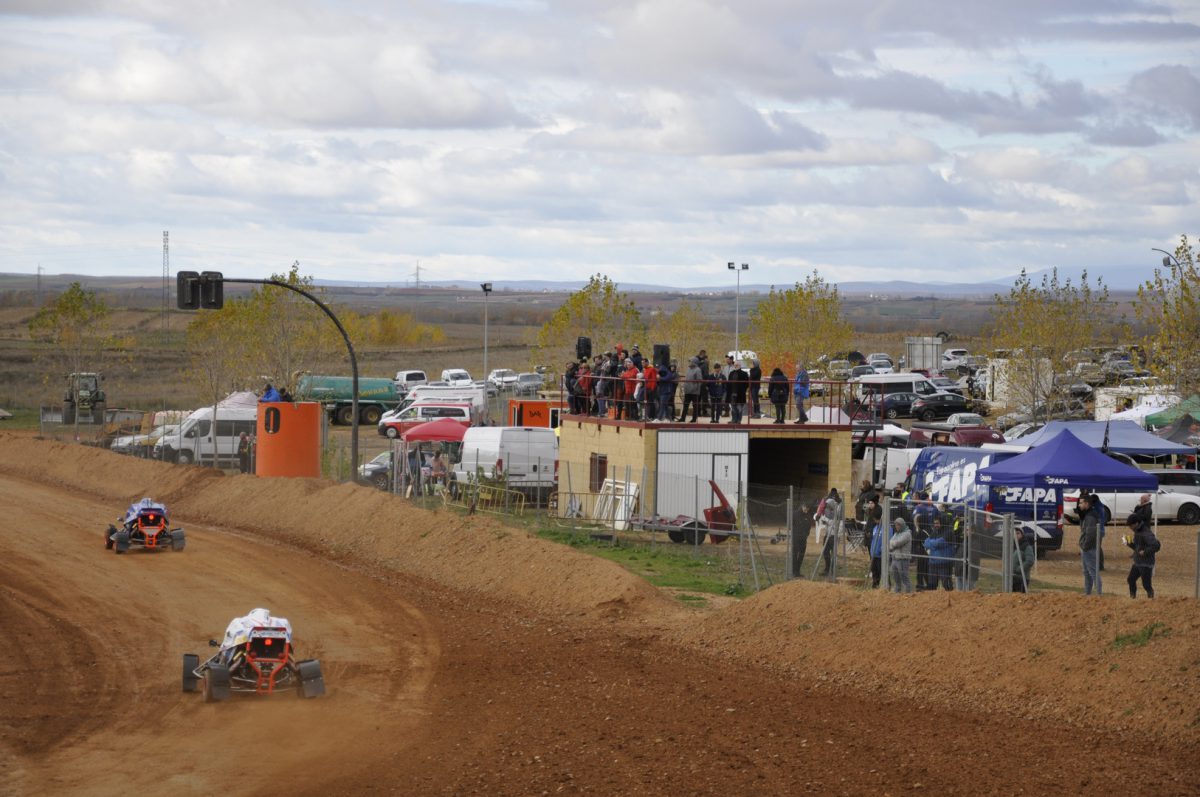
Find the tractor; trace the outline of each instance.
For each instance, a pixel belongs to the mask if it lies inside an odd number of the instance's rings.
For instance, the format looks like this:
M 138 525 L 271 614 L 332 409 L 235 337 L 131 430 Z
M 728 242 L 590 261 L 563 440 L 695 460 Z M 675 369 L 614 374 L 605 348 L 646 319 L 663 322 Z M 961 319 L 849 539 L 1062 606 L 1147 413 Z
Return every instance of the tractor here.
M 78 418 L 79 422 L 101 424 L 105 421 L 106 396 L 101 386 L 102 376 L 96 373 L 70 373 L 67 378 L 67 387 L 63 401 L 62 424 L 74 424 Z

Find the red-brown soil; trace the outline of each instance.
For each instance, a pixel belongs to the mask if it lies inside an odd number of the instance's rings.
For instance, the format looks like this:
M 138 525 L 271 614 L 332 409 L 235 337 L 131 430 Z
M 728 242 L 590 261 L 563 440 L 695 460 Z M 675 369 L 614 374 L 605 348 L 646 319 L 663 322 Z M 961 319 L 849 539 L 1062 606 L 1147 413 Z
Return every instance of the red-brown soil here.
M 371 489 L 313 481 L 255 479 L 132 460 L 92 449 L 0 434 L 0 794 L 51 794 L 719 794 L 1081 793 L 1194 794 L 1200 791 L 1199 613 L 1193 600 L 1087 602 L 1075 596 L 873 595 L 825 585 L 790 583 L 714 612 L 683 608 L 618 567 L 480 518 L 425 512 Z M 282 696 L 209 705 L 179 690 L 180 653 L 197 651 L 233 617 L 258 604 L 292 619 L 301 655 L 320 657 L 330 694 L 310 702 Z M 187 551 L 114 555 L 101 545 L 101 530 L 128 502 L 144 495 L 165 501 L 188 534 Z M 1144 646 L 1114 647 L 1115 637 L 1156 621 L 1167 631 Z

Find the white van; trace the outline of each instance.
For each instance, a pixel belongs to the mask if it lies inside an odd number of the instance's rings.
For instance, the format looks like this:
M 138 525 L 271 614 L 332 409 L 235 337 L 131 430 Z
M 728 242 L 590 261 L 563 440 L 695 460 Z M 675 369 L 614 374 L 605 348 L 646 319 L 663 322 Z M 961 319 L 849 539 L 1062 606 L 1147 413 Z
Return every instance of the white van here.
M 923 396 L 939 392 L 937 387 L 927 378 L 919 373 L 904 373 L 880 374 L 867 374 L 850 380 L 855 394 L 861 400 L 866 401 L 869 396 L 880 396 L 896 393 L 913 393 Z
M 214 408 L 210 406 L 196 410 L 180 425 L 177 432 L 161 437 L 154 447 L 154 458 L 182 464 L 201 463 L 208 464 L 213 462 L 215 456 L 218 465 L 236 465 L 238 461 L 237 451 L 240 436 L 243 432 L 252 437 L 256 434 L 257 407 L 217 407 L 215 429 L 213 422 Z
M 457 403 L 467 403 L 471 405 L 474 420 L 478 423 L 487 417 L 488 406 L 485 388 L 473 384 L 466 386 L 432 385 L 417 385 L 409 391 L 404 400 L 396 409 L 384 414 L 380 422 L 392 420 L 402 412 L 414 404 L 428 402 Z
M 481 471 L 485 477 L 494 478 L 504 475 L 508 486 L 531 495 L 543 496 L 555 488 L 557 481 L 558 437 L 553 429 L 538 427 L 474 427 L 467 430 L 462 442 L 459 461 L 452 466 L 453 478 L 460 483 L 471 482 Z

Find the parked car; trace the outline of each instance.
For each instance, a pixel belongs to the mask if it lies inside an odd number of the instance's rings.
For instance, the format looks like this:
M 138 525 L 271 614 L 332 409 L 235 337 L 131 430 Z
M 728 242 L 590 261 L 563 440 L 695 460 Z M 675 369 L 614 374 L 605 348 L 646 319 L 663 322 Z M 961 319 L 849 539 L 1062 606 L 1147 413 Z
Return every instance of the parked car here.
M 867 355 L 867 364 L 874 365 L 882 363 L 892 367 L 894 364 L 891 356 L 886 353 L 876 352 Z
M 441 380 L 452 386 L 470 386 L 475 383 L 468 371 L 461 369 L 452 369 L 444 369 L 441 374 Z
M 1036 407 L 1034 412 L 1028 409 L 1022 409 L 999 416 L 996 423 L 997 428 L 1004 431 L 1018 424 L 1034 421 L 1044 421 L 1057 419 L 1064 420 L 1082 420 L 1091 418 L 1091 414 L 1083 402 L 1077 399 L 1057 399 Z
M 850 378 L 873 374 L 877 373 L 874 367 L 869 365 L 859 365 L 852 368 L 850 372 Z
M 1161 387 L 1161 382 L 1157 377 L 1149 376 L 1138 376 L 1124 379 L 1120 381 L 1120 387 L 1125 388 L 1156 388 Z
M 1094 392 L 1091 385 L 1071 374 L 1059 374 L 1054 377 L 1053 390 L 1060 395 L 1065 395 L 1082 400 L 1088 400 L 1092 398 Z
M 880 415 L 889 419 L 912 416 L 912 404 L 919 398 L 918 394 L 910 392 L 898 392 L 884 395 L 881 400 Z
M 1041 429 L 1046 424 L 1039 422 L 1024 422 L 1010 428 L 1004 434 L 1007 442 L 1012 442 L 1029 435 L 1033 434 Z
M 487 378 L 487 382 L 498 390 L 510 390 L 516 387 L 518 373 L 510 369 L 494 369 L 489 374 Z
M 941 367 L 943 371 L 954 371 L 961 365 L 966 365 L 965 360 L 969 355 L 968 349 L 962 348 L 953 348 L 943 351 L 941 359 Z
M 428 380 L 426 372 L 422 370 L 401 370 L 396 373 L 394 380 L 397 392 L 402 395 L 406 394 L 411 388 L 421 385 L 427 384 Z
M 950 426 L 986 426 L 986 420 L 982 415 L 972 412 L 963 412 L 950 415 L 946 420 L 946 424 Z
M 1195 525 L 1200 522 L 1200 496 L 1188 493 L 1169 491 L 1161 487 L 1150 496 L 1154 514 L 1159 521 L 1172 521 L 1187 525 Z M 1099 491 L 1098 495 L 1107 508 L 1106 522 L 1122 524 L 1139 502 L 1142 492 L 1107 492 Z M 1063 493 L 1064 516 L 1073 523 L 1078 522 L 1077 501 L 1078 503 L 1079 490 L 1070 490 Z
M 895 372 L 893 366 L 884 362 L 877 362 L 871 365 L 875 373 L 880 374 L 891 374 Z
M 1081 362 L 1076 364 L 1072 372 L 1073 376 L 1078 380 L 1083 382 L 1093 387 L 1093 388 L 1104 384 L 1106 380 L 1105 372 L 1101 366 L 1093 362 Z
M 519 374 L 514 390 L 517 395 L 536 395 L 541 388 L 543 383 L 543 379 L 542 375 L 535 372 L 525 372 Z
M 1171 468 L 1155 468 L 1144 471 L 1157 477 L 1161 488 L 1169 492 L 1177 492 L 1200 496 L 1200 471 L 1195 470 Z
M 928 422 L 937 418 L 946 418 L 953 414 L 967 411 L 968 407 L 967 400 L 962 396 L 957 394 L 941 392 L 919 397 L 911 406 L 912 416 Z
M 395 439 L 410 429 L 422 423 L 445 418 L 451 418 L 468 427 L 472 425 L 472 404 L 464 402 L 446 403 L 429 402 L 427 403 L 417 403 L 399 411 L 396 415 L 380 421 L 377 428 L 380 435 Z
M 359 467 L 359 475 L 361 479 L 381 489 L 387 489 L 391 481 L 392 451 L 386 451 Z
M 827 364 L 826 369 L 830 380 L 844 381 L 851 377 L 851 372 L 853 367 L 849 361 L 844 359 L 832 360 Z
M 941 392 L 954 393 L 963 397 L 964 391 L 958 382 L 947 377 L 943 376 L 935 376 L 930 378 L 930 382 Z
M 1136 367 L 1130 362 L 1126 360 L 1114 360 L 1106 363 L 1104 367 L 1104 371 L 1107 381 L 1113 384 L 1120 384 L 1122 380 L 1138 377 L 1142 377 L 1149 376 L 1149 372 Z

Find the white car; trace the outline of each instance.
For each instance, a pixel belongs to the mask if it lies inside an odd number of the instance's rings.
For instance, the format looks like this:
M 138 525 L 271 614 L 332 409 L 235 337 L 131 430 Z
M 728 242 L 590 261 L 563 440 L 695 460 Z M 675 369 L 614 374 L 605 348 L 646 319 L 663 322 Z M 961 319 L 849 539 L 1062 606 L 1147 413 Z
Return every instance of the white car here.
M 969 355 L 968 349 L 959 348 L 952 348 L 944 351 L 941 358 L 941 367 L 944 372 L 957 370 L 958 367 L 966 365 L 966 359 Z
M 1181 492 L 1171 492 L 1160 487 L 1157 491 L 1150 494 L 1154 515 L 1159 521 L 1176 521 L 1185 525 L 1195 525 L 1200 522 L 1200 496 Z M 1108 526 L 1123 525 L 1125 520 L 1138 504 L 1143 492 L 1111 492 L 1097 491 L 1101 501 L 1108 509 Z M 1063 491 L 1064 516 L 1073 523 L 1078 522 L 1077 505 L 1080 490 Z
M 489 374 L 487 378 L 487 382 L 498 390 L 512 390 L 516 385 L 518 377 L 516 372 L 510 369 L 494 369 Z
M 461 369 L 446 369 L 441 372 L 441 380 L 454 387 L 468 387 L 473 385 L 474 381 L 467 370 Z
M 116 453 L 129 454 L 137 453 L 143 448 L 146 455 L 153 449 L 155 443 L 165 435 L 169 435 L 177 433 L 179 429 L 179 424 L 166 424 L 153 429 L 150 433 L 118 437 L 113 440 L 110 449 Z

